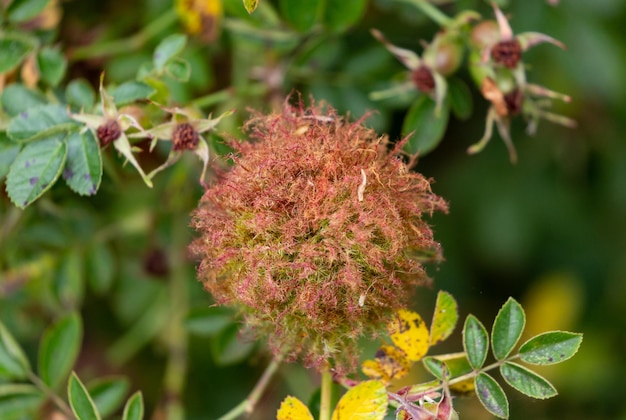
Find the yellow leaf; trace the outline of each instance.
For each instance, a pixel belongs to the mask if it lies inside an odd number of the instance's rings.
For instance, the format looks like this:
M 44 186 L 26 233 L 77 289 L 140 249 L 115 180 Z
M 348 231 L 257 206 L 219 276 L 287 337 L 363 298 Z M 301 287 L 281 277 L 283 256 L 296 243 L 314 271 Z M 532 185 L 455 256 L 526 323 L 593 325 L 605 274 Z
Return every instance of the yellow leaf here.
M 386 389 L 382 382 L 371 380 L 363 382 L 349 390 L 339 401 L 335 410 L 333 413 L 332 420 L 383 420 L 387 412 L 388 400 Z
M 458 309 L 456 301 L 448 292 L 440 291 L 437 296 L 437 300 L 433 318 L 430 331 L 430 346 L 440 343 L 450 336 L 454 329 L 458 320 Z
M 219 33 L 219 27 L 223 12 L 223 7 L 222 0 L 176 0 L 176 10 L 187 32 L 198 37 L 205 42 L 210 42 L 214 40 Z
M 244 6 L 249 14 L 253 13 L 256 8 L 257 8 L 259 0 L 244 0 Z
M 283 401 L 277 413 L 277 420 L 314 420 L 314 419 L 308 408 L 298 399 L 292 396 L 287 396 Z
M 473 378 L 451 385 L 450 386 L 450 390 L 455 392 L 457 394 L 468 394 L 473 392 L 475 388 L 474 387 L 474 380 Z
M 383 345 L 377 352 L 375 356 L 375 360 L 366 360 L 362 365 L 362 370 L 365 375 L 372 379 L 376 379 L 381 381 L 386 385 L 393 380 L 401 378 L 407 374 L 411 365 L 406 356 L 402 351 L 392 346 Z
M 419 360 L 427 353 L 429 346 L 429 331 L 420 315 L 411 311 L 402 309 L 397 312 L 395 319 L 388 325 L 388 330 L 393 343 L 399 348 L 405 352 L 407 359 L 414 362 Z

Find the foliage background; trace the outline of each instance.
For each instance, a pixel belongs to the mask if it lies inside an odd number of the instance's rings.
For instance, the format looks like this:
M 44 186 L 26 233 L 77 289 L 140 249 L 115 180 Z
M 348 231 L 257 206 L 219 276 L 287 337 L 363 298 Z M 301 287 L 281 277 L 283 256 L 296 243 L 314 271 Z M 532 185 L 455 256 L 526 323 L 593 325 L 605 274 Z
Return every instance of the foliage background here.
M 557 109 L 580 123 L 575 131 L 542 122 L 536 137 L 525 136 L 520 120 L 513 125 L 513 137 L 519 153 L 519 164 L 512 166 L 497 136 L 479 156 L 466 156 L 465 149 L 482 135 L 486 103 L 475 93 L 473 117 L 468 122 L 451 119 L 444 140 L 435 151 L 421 159 L 418 169 L 436 180 L 434 190 L 450 202 L 450 215 L 438 215 L 432 220 L 447 261 L 433 271 L 435 289 L 419 293 L 415 307 L 421 314 L 430 314 L 437 288 L 447 290 L 458 299 L 462 313 L 471 312 L 487 322 L 510 294 L 521 302 L 529 315 L 528 335 L 552 328 L 583 332 L 586 338 L 578 355 L 566 363 L 543 372 L 561 392 L 554 400 L 535 402 L 521 396 L 512 398 L 511 418 L 626 418 L 622 378 L 626 373 L 623 348 L 626 344 L 626 164 L 625 120 L 626 92 L 622 71 L 626 66 L 626 35 L 622 29 L 626 5 L 620 0 L 564 0 L 555 8 L 542 1 L 511 0 L 503 6 L 516 32 L 531 30 L 546 33 L 566 43 L 567 52 L 543 45 L 524 54 L 531 67 L 532 81 L 571 95 L 573 102 Z M 195 280 L 193 263 L 185 258 L 185 248 L 191 237 L 188 214 L 200 196 L 195 158 L 191 156 L 155 179 L 155 188 L 149 191 L 135 174 L 106 164 L 102 188 L 94 198 L 79 198 L 62 185 L 24 211 L 13 208 L 5 194 L 0 196 L 0 278 L 25 267 L 33 271 L 24 284 L 0 282 L 0 317 L 34 356 L 41 331 L 65 306 L 82 307 L 86 333 L 78 369 L 85 378 L 108 373 L 128 374 L 134 388 L 143 389 L 150 412 L 159 412 L 173 381 L 184 380 L 183 402 L 189 418 L 215 418 L 246 397 L 267 361 L 262 353 L 247 351 L 250 344 L 224 348 L 237 333 L 232 325 L 217 334 L 189 334 L 187 371 L 172 355 L 186 347 L 186 333 L 178 327 L 190 308 L 200 314 L 211 302 Z M 227 3 L 219 40 L 208 45 L 193 41 L 184 55 L 192 64 L 192 81 L 186 86 L 170 83 L 174 99 L 182 104 L 203 94 L 232 86 L 236 91 L 208 112 L 236 108 L 242 112 L 219 127 L 234 133 L 244 117 L 246 104 L 260 109 L 294 88 L 328 101 L 340 110 L 357 116 L 370 109 L 379 110 L 369 119 L 375 128 L 398 138 L 406 101 L 372 103 L 366 95 L 402 72 L 404 68 L 369 35 L 369 28 L 378 27 L 398 44 L 420 51 L 419 39 L 430 39 L 437 28 L 420 13 L 395 6 L 389 0 L 372 0 L 361 21 L 345 33 L 323 36 L 311 51 L 291 54 L 293 40 L 273 45 L 237 38 L 232 25 L 235 0 Z M 173 5 L 167 0 L 98 1 L 66 1 L 58 40 L 66 48 L 100 37 L 113 38 L 134 33 Z M 96 83 L 102 68 L 111 82 L 132 79 L 141 63 L 149 60 L 158 40 L 180 28 L 174 25 L 139 50 L 71 64 L 69 76 L 82 76 Z M 307 401 L 316 387 L 315 379 L 296 365 L 285 366 L 253 418 L 269 418 L 287 392 Z M 261 68 L 279 70 L 286 63 L 288 71 L 275 92 L 261 96 L 249 77 Z M 474 8 L 491 17 L 490 5 L 483 1 L 461 0 L 443 10 Z M 476 402 L 462 400 L 456 405 L 463 418 L 486 416 Z M 195 329 L 206 332 L 205 324 Z

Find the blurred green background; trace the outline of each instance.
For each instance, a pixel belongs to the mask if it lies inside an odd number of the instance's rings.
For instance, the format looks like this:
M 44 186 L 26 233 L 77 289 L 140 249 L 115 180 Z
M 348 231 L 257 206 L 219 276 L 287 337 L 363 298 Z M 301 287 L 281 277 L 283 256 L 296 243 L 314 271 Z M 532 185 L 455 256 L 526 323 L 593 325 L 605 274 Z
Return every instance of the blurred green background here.
M 464 150 L 482 136 L 487 104 L 474 89 L 472 118 L 464 122 L 451 118 L 444 138 L 438 149 L 421 158 L 417 169 L 435 180 L 433 190 L 450 202 L 450 214 L 433 217 L 434 234 L 442 243 L 446 261 L 432 270 L 434 289 L 418 292 L 415 308 L 428 319 L 438 289 L 448 290 L 458 299 L 462 318 L 471 311 L 488 325 L 509 295 L 519 300 L 527 311 L 529 334 L 554 329 L 584 332 L 582 350 L 568 362 L 541 372 L 553 382 L 561 395 L 549 401 L 534 401 L 510 391 L 511 419 L 626 419 L 624 379 L 626 372 L 626 209 L 626 89 L 623 72 L 626 67 L 626 3 L 619 0 L 565 0 L 555 7 L 542 0 L 500 2 L 515 32 L 534 31 L 548 34 L 567 44 L 567 52 L 545 44 L 524 54 L 530 81 L 572 96 L 571 104 L 557 104 L 556 111 L 578 120 L 577 130 L 542 122 L 535 137 L 526 136 L 524 122 L 515 119 L 511 132 L 519 154 L 519 164 L 511 165 L 504 145 L 496 134 L 483 153 L 469 157 Z M 150 413 L 159 419 L 170 381 L 183 380 L 186 388 L 182 396 L 189 419 L 216 418 L 247 396 L 268 360 L 255 343 L 237 343 L 237 329 L 225 311 L 207 309 L 211 302 L 195 279 L 193 263 L 184 250 L 194 234 L 188 228 L 190 213 L 202 193 L 196 183 L 199 167 L 193 155 L 156 178 L 154 190 L 147 190 L 133 172 L 108 167 L 98 196 L 80 199 L 61 184 L 24 212 L 14 209 L 6 196 L 0 196 L 0 275 L 28 271 L 27 280 L 0 283 L 0 317 L 34 356 L 41 331 L 65 306 L 81 307 L 85 325 L 84 345 L 77 370 L 86 378 L 109 373 L 127 374 L 134 388 L 143 389 Z M 216 112 L 236 107 L 240 112 L 220 128 L 234 133 L 242 123 L 247 105 L 262 109 L 295 89 L 357 116 L 374 109 L 369 124 L 397 139 L 411 97 L 378 103 L 368 99 L 368 94 L 402 77 L 404 69 L 368 32 L 373 26 L 382 29 L 396 43 L 420 52 L 420 39 L 429 40 L 438 28 L 413 8 L 385 0 L 371 0 L 361 19 L 349 29 L 335 33 L 311 33 L 300 38 L 260 39 L 234 27 L 237 18 L 270 32 L 276 25 L 266 8 L 246 19 L 239 0 L 226 1 L 220 39 L 210 44 L 193 41 L 184 55 L 193 64 L 190 84 L 168 83 L 178 103 L 232 86 L 236 93 L 203 110 Z M 62 2 L 64 13 L 59 40 L 69 46 L 97 39 L 128 36 L 172 6 L 167 0 L 73 1 Z M 139 51 L 73 63 L 68 74 L 95 81 L 103 67 L 110 82 L 132 79 L 141 63 L 149 59 L 158 39 L 179 29 L 175 25 Z M 308 401 L 316 387 L 316 377 L 295 365 L 284 366 L 252 418 L 270 418 L 288 392 Z M 487 1 L 460 0 L 441 6 L 448 13 L 470 7 L 488 18 L 493 13 Z M 457 406 L 462 419 L 490 418 L 473 399 L 458 399 Z M 188 351 L 186 372 L 172 355 L 178 350 Z M 459 340 L 441 350 L 459 350 Z M 190 335 L 180 329 L 182 319 L 190 328 Z M 263 95 L 254 92 L 257 83 Z

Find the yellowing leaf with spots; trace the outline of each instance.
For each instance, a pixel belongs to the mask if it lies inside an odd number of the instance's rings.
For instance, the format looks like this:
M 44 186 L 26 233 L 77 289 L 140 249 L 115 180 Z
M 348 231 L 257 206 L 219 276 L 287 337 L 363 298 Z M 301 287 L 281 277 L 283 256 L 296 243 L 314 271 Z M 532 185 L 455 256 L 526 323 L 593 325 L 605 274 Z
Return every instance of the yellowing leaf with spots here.
M 408 360 L 415 362 L 420 360 L 427 352 L 429 348 L 429 332 L 424 321 L 419 314 L 408 310 L 400 309 L 388 326 L 388 330 L 393 343 L 405 353 Z
M 375 360 L 366 360 L 362 365 L 362 370 L 365 375 L 372 379 L 376 379 L 382 381 L 385 385 L 389 384 L 392 380 L 401 378 L 407 374 L 411 366 L 411 364 L 402 351 L 392 346 L 383 345 L 377 352 L 375 356 Z
M 223 13 L 223 7 L 222 0 L 176 0 L 176 10 L 187 32 L 198 37 L 205 42 L 211 42 L 217 38 Z
M 256 8 L 257 8 L 259 1 L 257 0 L 244 0 L 244 6 L 246 10 L 249 14 L 253 13 Z
M 277 420 L 315 420 L 307 407 L 307 406 L 298 399 L 292 396 L 288 396 L 283 401 L 277 413 Z
M 383 420 L 387 412 L 388 402 L 387 393 L 385 387 L 381 381 L 370 380 L 363 382 L 349 390 L 339 401 L 335 410 L 333 413 L 332 420 Z
M 437 300 L 433 318 L 430 331 L 430 346 L 440 343 L 450 336 L 454 329 L 458 320 L 458 307 L 456 301 L 448 292 L 440 291 L 437 296 Z

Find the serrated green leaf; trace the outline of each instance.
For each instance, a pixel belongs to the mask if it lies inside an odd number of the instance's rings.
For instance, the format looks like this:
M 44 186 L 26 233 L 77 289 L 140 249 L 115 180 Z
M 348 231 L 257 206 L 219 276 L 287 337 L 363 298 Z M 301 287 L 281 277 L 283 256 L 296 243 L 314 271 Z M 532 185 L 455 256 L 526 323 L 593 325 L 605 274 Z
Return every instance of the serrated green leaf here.
M 113 283 L 115 271 L 115 259 L 111 250 L 107 244 L 96 241 L 92 243 L 87 250 L 86 259 L 86 267 L 87 279 L 93 291 L 98 294 L 103 294 L 109 291 Z
M 15 384 L 7 383 L 5 384 L 0 384 L 0 418 L 4 420 L 18 420 L 36 418 L 35 413 L 36 409 L 44 402 L 44 394 L 34 386 L 27 384 Z
M 463 330 L 463 345 L 470 365 L 475 369 L 480 369 L 486 360 L 489 344 L 489 338 L 486 330 L 482 323 L 474 316 L 470 314 L 466 319 Z
M 37 106 L 44 105 L 46 101 L 45 97 L 39 92 L 28 88 L 19 83 L 14 83 L 4 88 L 1 99 L 2 107 L 9 116 L 13 117 L 24 111 Z
M 189 332 L 204 336 L 213 336 L 219 333 L 229 325 L 233 323 L 235 315 L 232 309 L 224 307 L 211 306 L 213 307 L 204 307 L 192 308 L 185 321 L 185 325 Z
M 13 0 L 10 4 L 7 11 L 9 20 L 13 22 L 24 22 L 32 19 L 42 12 L 50 0 Z
M 473 108 L 473 103 L 471 91 L 465 82 L 457 78 L 450 78 L 448 81 L 448 95 L 450 102 L 451 110 L 458 119 L 465 121 L 471 116 Z
M 65 74 L 67 67 L 67 61 L 63 55 L 56 49 L 49 47 L 43 47 L 37 54 L 37 63 L 40 73 L 42 79 L 52 86 L 56 86 L 61 81 Z
M 254 349 L 255 345 L 254 341 L 243 341 L 239 334 L 239 326 L 235 324 L 231 324 L 219 333 L 211 342 L 211 350 L 215 363 L 221 366 L 233 365 L 243 360 L 249 356 Z
M 24 208 L 33 202 L 53 185 L 61 174 L 67 153 L 67 148 L 63 140 L 63 133 L 49 138 L 26 144 L 18 154 L 10 168 L 6 182 L 7 192 L 11 200 L 17 207 Z
M 50 104 L 28 109 L 23 111 L 18 115 L 11 119 L 7 131 L 8 136 L 15 141 L 26 142 L 53 136 L 61 133 L 65 133 L 76 125 L 69 116 L 66 108 L 62 105 Z
M 427 356 L 422 359 L 422 362 L 427 371 L 429 372 L 438 379 L 441 380 L 444 378 L 444 373 L 446 370 L 446 364 L 434 356 Z
M 246 11 L 250 14 L 254 12 L 258 6 L 259 2 L 259 0 L 243 0 L 244 8 L 245 6 Z
M 519 303 L 512 298 L 509 298 L 499 311 L 494 321 L 491 335 L 492 345 L 492 349 L 494 356 L 497 360 L 502 360 L 508 356 L 515 346 L 520 338 L 525 326 L 525 314 L 523 309 Z
M 75 132 L 68 136 L 66 141 L 68 149 L 66 163 L 63 172 L 63 177 L 68 186 L 74 191 L 80 195 L 94 195 L 99 188 L 102 176 L 102 161 L 100 148 L 97 141 L 90 130 L 86 130 L 82 132 Z
M 5 132 L 0 132 L 0 180 L 2 180 L 8 173 L 12 164 L 19 153 L 21 145 L 13 142 L 9 140 Z
M 361 17 L 364 13 L 367 5 L 367 0 L 326 0 L 326 4 L 324 10 L 324 15 L 323 22 L 326 27 L 333 31 L 340 32 L 345 30 L 352 25 L 358 22 Z
M 20 346 L 9 331 L 1 321 L 0 323 L 0 378 L 8 379 L 9 380 L 16 379 L 18 380 L 27 378 L 30 367 L 28 360 Z
M 188 61 L 180 58 L 174 58 L 167 63 L 165 67 L 165 73 L 174 79 L 181 82 L 186 82 L 189 80 L 191 73 L 191 69 L 190 65 Z
M 14 69 L 21 64 L 26 57 L 32 50 L 34 48 L 32 44 L 21 38 L 8 36 L 2 36 L 0 39 L 0 74 L 6 73 Z
M 62 307 L 67 308 L 75 308 L 79 307 L 84 295 L 83 263 L 82 250 L 76 248 L 72 248 L 65 253 L 60 259 L 60 263 L 56 272 L 52 283 L 53 293 Z
M 409 109 L 403 123 L 402 132 L 403 137 L 411 134 L 410 138 L 404 147 L 405 151 L 410 154 L 418 153 L 423 155 L 433 150 L 437 146 L 444 136 L 447 125 L 449 114 L 449 108 L 446 101 L 444 102 L 439 116 L 435 115 L 436 104 L 432 99 L 425 95 L 420 95 Z
M 82 322 L 78 314 L 72 313 L 61 319 L 56 323 L 45 331 L 39 348 L 38 369 L 40 378 L 49 386 L 54 389 L 58 387 L 72 369 L 78 355 L 82 339 Z
M 441 342 L 448 338 L 453 332 L 458 320 L 458 307 L 457 303 L 452 295 L 444 291 L 438 291 L 436 304 L 430 330 L 430 347 Z
M 66 101 L 71 105 L 83 110 L 91 109 L 95 103 L 96 97 L 94 88 L 84 79 L 73 79 L 67 86 L 65 92 Z
M 129 388 L 129 382 L 126 378 L 117 376 L 99 378 L 89 383 L 87 387 L 90 396 L 91 396 L 99 414 L 103 417 L 107 417 L 114 413 L 122 404 Z
M 98 412 L 94 402 L 83 383 L 79 379 L 75 372 L 72 372 L 68 384 L 68 398 L 72 411 L 78 420 L 100 420 L 100 415 Z
M 155 68 L 158 72 L 162 72 L 166 64 L 183 50 L 187 41 L 187 36 L 180 34 L 173 34 L 162 40 L 155 50 L 153 56 L 153 61 Z
M 142 420 L 144 415 L 144 410 L 143 399 L 141 391 L 137 391 L 130 397 L 125 406 L 123 414 L 123 420 Z
M 505 362 L 500 368 L 500 372 L 502 376 L 508 384 L 520 392 L 533 398 L 540 399 L 546 399 L 558 395 L 557 391 L 551 383 L 541 376 L 525 367 L 515 363 L 509 362 Z
M 521 360 L 527 363 L 539 365 L 547 365 L 559 363 L 570 358 L 577 352 L 582 341 L 582 334 L 559 331 L 554 331 L 541 334 L 530 339 L 520 347 L 519 352 Z
M 490 376 L 485 373 L 480 373 L 475 379 L 475 389 L 479 400 L 490 413 L 500 418 L 508 418 L 509 414 L 509 404 L 506 395 L 500 385 Z
M 301 32 L 309 31 L 319 20 L 323 11 L 323 1 L 319 0 L 310 0 L 306 1 L 294 0 L 280 0 L 279 3 L 280 11 L 284 19 L 295 29 Z
M 122 84 L 113 89 L 109 92 L 116 106 L 121 106 L 138 100 L 150 98 L 156 91 L 146 83 L 134 81 L 130 81 Z

